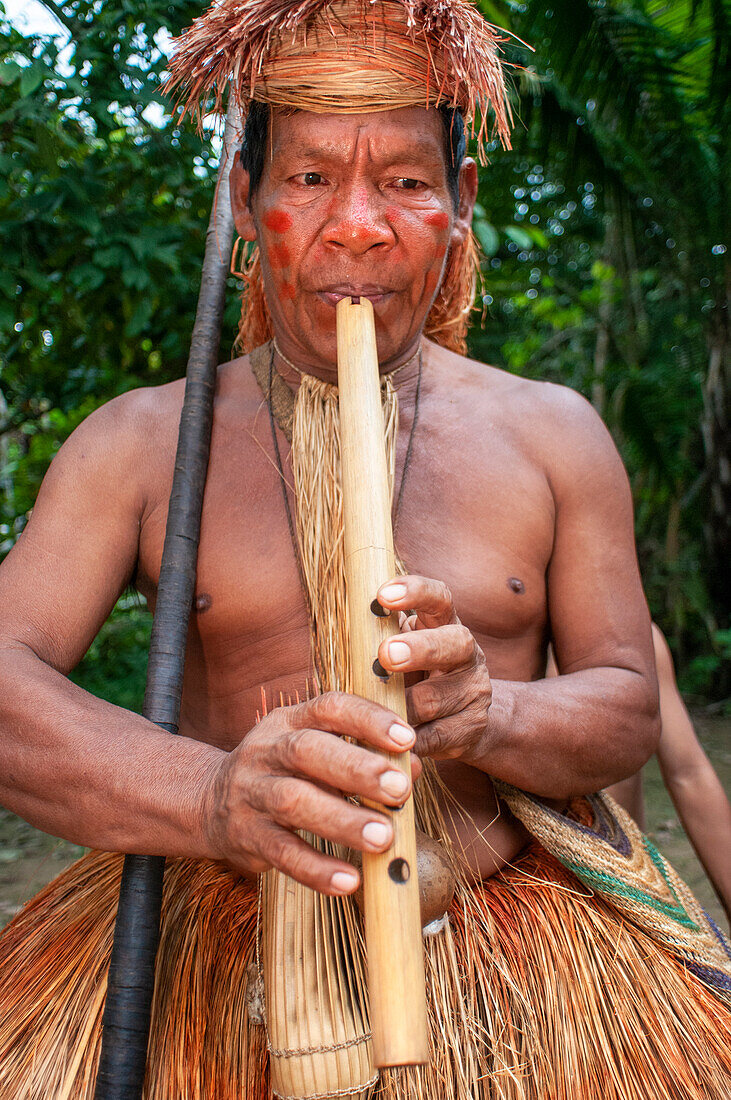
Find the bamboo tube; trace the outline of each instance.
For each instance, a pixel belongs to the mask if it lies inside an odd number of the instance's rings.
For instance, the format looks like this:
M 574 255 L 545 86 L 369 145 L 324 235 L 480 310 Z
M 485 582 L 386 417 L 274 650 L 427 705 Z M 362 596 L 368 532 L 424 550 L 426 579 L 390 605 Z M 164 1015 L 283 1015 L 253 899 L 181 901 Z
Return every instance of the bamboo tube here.
M 373 1068 L 368 1011 L 368 995 L 363 955 L 359 947 L 357 921 L 351 899 L 323 896 L 273 869 L 262 876 L 261 973 L 265 994 L 265 1008 L 271 1089 L 274 1096 L 304 1098 L 341 1096 L 345 1089 L 351 1100 L 369 1100 L 377 1077 Z M 317 839 L 305 833 L 303 837 L 317 846 Z
M 232 96 L 227 115 L 216 196 L 208 227 L 200 290 L 187 368 L 186 383 L 148 664 L 143 715 L 175 735 L 178 727 L 188 624 L 194 593 L 200 522 L 210 442 L 219 347 L 233 226 L 228 184 L 228 172 L 239 126 L 239 111 Z M 128 855 L 125 859 L 108 981 L 101 1051 L 94 1100 L 140 1100 L 145 1073 L 161 906 L 165 857 Z
M 341 299 L 336 308 L 346 578 L 350 634 L 349 643 L 355 693 L 386 706 L 406 720 L 406 707 L 403 676 L 391 675 L 386 682 L 375 674 L 373 665 L 381 642 L 399 631 L 395 616 L 381 617 L 370 610 L 378 587 L 395 575 L 395 564 L 373 309 L 368 299 Z M 363 854 L 364 902 L 374 1060 L 377 1067 L 422 1064 L 428 1062 L 428 1037 L 424 965 L 419 904 L 413 798 L 397 812 L 377 806 L 393 822 L 394 844 L 384 854 Z M 410 775 L 410 753 L 387 754 L 392 766 Z

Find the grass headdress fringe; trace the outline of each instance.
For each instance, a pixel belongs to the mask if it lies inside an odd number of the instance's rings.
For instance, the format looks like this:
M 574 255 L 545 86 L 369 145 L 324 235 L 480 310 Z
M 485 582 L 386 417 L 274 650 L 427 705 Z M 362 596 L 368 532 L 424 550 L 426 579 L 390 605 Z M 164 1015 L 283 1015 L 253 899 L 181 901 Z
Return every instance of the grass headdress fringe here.
M 373 1100 L 645 1100 L 727 1100 L 731 1078 L 731 1017 L 725 1006 L 692 974 L 601 897 L 591 895 L 574 875 L 536 844 L 509 869 L 456 897 L 450 912 L 452 946 L 441 962 L 428 960 L 437 1061 L 428 1073 L 384 1073 Z M 162 923 L 145 1100 L 272 1100 L 263 1030 L 257 1022 L 255 975 L 257 887 L 216 864 L 170 859 L 166 872 Z M 36 897 L 0 936 L 0 1097 L 16 1100 L 92 1100 L 121 856 L 94 853 L 77 862 Z M 441 992 L 453 982 L 457 976 L 464 998 L 451 1018 Z M 456 1033 L 460 1044 L 453 1053 L 449 1044 Z M 296 1009 L 306 1013 L 308 1004 L 298 999 Z
M 234 349 L 238 354 L 245 355 L 268 342 L 273 336 L 270 312 L 265 297 L 258 245 L 253 245 L 249 257 L 239 274 L 243 281 L 243 288 L 241 302 L 241 314 Z

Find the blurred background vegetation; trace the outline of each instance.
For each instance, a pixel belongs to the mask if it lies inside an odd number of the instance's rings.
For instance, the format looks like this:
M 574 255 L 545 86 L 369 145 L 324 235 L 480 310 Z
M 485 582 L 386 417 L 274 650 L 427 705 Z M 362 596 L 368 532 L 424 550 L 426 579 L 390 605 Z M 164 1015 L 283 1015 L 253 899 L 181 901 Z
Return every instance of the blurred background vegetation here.
M 722 707 L 731 692 L 731 637 L 728 590 L 731 517 L 729 298 L 731 275 L 727 245 L 730 14 L 724 0 L 551 0 L 523 3 L 481 1 L 485 15 L 517 36 L 505 46 L 513 71 L 514 147 L 509 154 L 495 147 L 482 179 L 474 226 L 485 253 L 482 322 L 477 313 L 470 344 L 476 357 L 524 375 L 562 382 L 582 391 L 604 417 L 627 464 L 634 492 L 639 556 L 651 610 L 672 644 L 685 693 Z M 21 531 L 45 470 L 62 441 L 93 408 L 128 388 L 165 382 L 184 373 L 217 158 L 214 142 L 175 122 L 160 89 L 171 38 L 203 9 L 187 0 L 32 0 L 46 20 L 17 18 L 17 2 L 0 10 L 0 556 L 8 551 Z M 117 608 L 74 676 L 82 685 L 127 707 L 141 704 L 149 615 L 129 594 Z M 232 279 L 221 357 L 229 358 L 238 313 L 236 282 Z

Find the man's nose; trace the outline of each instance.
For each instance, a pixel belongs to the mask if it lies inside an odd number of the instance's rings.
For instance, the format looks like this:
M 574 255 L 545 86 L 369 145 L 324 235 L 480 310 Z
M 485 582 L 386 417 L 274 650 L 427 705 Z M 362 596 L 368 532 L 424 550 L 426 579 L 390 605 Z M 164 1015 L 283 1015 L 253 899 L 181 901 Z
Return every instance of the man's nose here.
M 385 201 L 378 191 L 361 184 L 354 184 L 345 188 L 339 188 L 333 200 L 333 207 L 324 231 L 325 243 L 337 249 L 343 248 L 359 256 L 374 247 L 387 248 L 395 243 L 395 236 L 386 216 Z

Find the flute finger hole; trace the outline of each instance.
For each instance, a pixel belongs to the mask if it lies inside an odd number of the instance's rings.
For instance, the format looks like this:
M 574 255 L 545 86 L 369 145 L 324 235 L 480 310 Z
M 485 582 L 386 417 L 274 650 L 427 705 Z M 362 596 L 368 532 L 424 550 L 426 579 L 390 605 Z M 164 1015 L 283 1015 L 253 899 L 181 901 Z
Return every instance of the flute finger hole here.
M 378 658 L 376 658 L 372 666 L 372 671 L 376 677 L 383 681 L 387 681 L 391 674 L 383 667 Z
M 388 866 L 388 873 L 390 878 L 397 883 L 407 883 L 410 877 L 410 868 L 408 862 L 402 858 L 396 858 L 391 860 Z
M 387 617 L 390 615 L 390 611 L 382 606 L 375 598 L 370 605 L 370 609 L 373 614 L 378 617 Z

